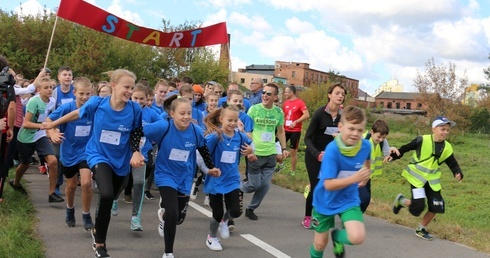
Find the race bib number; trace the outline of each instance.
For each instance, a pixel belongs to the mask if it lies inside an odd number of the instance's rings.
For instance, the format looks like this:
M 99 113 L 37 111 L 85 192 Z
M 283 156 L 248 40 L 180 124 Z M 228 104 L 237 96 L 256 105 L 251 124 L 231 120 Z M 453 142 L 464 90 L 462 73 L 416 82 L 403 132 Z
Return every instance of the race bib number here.
M 337 176 L 338 179 L 342 178 L 346 178 L 350 176 L 351 176 L 357 172 L 358 171 L 340 171 Z
M 272 142 L 273 140 L 273 134 L 270 132 L 263 132 L 261 135 L 261 140 L 264 142 Z
M 38 122 L 44 122 L 46 119 L 47 115 L 45 114 L 39 114 L 37 121 Z
M 330 135 L 334 135 L 334 134 L 339 132 L 338 127 L 327 127 L 324 133 L 325 134 Z
M 90 134 L 91 126 L 76 126 L 75 131 L 75 137 L 84 137 L 89 135 Z
M 413 198 L 416 199 L 422 199 L 426 198 L 426 196 L 425 189 L 423 188 L 415 188 L 413 189 L 412 190 Z
M 144 144 L 145 146 L 146 141 L 146 137 L 141 137 L 139 147 L 140 149 L 143 148 Z
M 121 133 L 119 132 L 112 131 L 102 130 L 100 140 L 100 142 L 109 144 L 114 145 L 119 145 L 120 143 Z
M 65 99 L 61 99 L 61 104 L 69 103 L 73 101 L 73 98 L 67 98 Z
M 174 149 L 172 149 L 170 153 L 169 160 L 177 161 L 182 162 L 187 162 L 188 158 L 189 158 L 189 154 L 190 152 L 186 150 Z
M 223 151 L 221 157 L 220 162 L 225 163 L 234 164 L 236 161 L 236 156 L 237 156 L 235 152 L 231 151 Z

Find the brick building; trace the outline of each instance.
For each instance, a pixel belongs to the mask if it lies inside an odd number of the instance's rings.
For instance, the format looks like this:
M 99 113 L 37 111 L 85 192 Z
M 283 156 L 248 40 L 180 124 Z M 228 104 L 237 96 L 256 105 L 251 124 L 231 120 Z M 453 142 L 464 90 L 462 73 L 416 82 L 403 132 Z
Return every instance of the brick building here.
M 296 86 L 303 86 L 307 88 L 314 85 L 323 84 L 327 82 L 329 77 L 329 73 L 327 72 L 316 70 L 310 68 L 308 63 L 275 61 L 274 70 L 274 76 L 287 78 L 288 84 Z M 359 80 L 354 79 L 350 78 L 344 76 L 344 80 L 342 81 L 342 85 L 348 90 L 353 98 L 358 98 Z
M 417 110 L 423 110 L 423 105 L 416 100 L 420 93 L 408 92 L 382 92 L 375 97 L 376 106 L 381 108 L 388 109 L 396 109 Z

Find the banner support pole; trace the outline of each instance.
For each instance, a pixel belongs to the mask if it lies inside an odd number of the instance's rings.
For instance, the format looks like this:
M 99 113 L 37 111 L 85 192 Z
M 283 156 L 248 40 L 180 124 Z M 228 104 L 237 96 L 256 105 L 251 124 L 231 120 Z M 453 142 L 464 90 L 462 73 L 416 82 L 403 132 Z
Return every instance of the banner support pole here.
M 44 64 L 43 69 L 44 70 L 46 68 L 48 60 L 50 54 L 50 50 L 52 45 L 52 43 L 54 36 L 55 31 L 57 24 L 58 19 L 58 15 L 56 15 L 56 17 L 53 28 L 51 36 L 48 47 L 47 53 Z

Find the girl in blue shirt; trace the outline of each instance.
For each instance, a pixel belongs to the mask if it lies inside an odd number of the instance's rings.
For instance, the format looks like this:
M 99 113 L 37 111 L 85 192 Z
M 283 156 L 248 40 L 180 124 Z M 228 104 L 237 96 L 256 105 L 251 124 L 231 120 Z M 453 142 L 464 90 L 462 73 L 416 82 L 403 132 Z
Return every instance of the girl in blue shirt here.
M 324 153 L 319 174 L 319 182 L 314 189 L 313 198 L 313 207 L 311 226 L 315 231 L 314 242 L 310 249 L 310 256 L 315 258 L 323 257 L 323 253 L 328 241 L 328 233 L 330 228 L 334 228 L 336 215 L 340 216 L 344 229 L 335 229 L 330 233 L 334 248 L 333 251 L 336 258 L 345 256 L 344 244 L 353 245 L 360 245 L 365 240 L 365 230 L 358 191 L 358 187 L 365 185 L 370 178 L 370 158 L 371 146 L 369 141 L 363 138 L 366 122 L 366 117 L 364 111 L 358 107 L 348 106 L 344 110 L 338 125 L 339 133 L 326 147 Z
M 184 221 L 185 217 L 195 169 L 196 167 L 196 151 L 197 149 L 203 158 L 211 176 L 219 176 L 221 172 L 218 168 L 215 168 L 206 145 L 202 130 L 200 127 L 191 122 L 192 118 L 192 111 L 191 102 L 184 98 L 177 98 L 171 101 L 169 115 L 171 119 L 164 119 L 148 125 L 143 126 L 143 130 L 147 140 L 157 142 L 159 150 L 155 162 L 155 173 L 154 171 L 155 182 L 159 189 L 160 195 L 160 208 L 158 211 L 158 217 L 160 222 L 158 230 L 160 235 L 164 237 L 165 245 L 165 252 L 163 257 L 173 257 L 173 248 L 176 231 L 176 226 Z
M 229 237 L 228 222 L 229 219 L 239 217 L 242 213 L 242 195 L 240 189 L 240 178 L 239 167 L 240 155 L 247 155 L 253 153 L 253 145 L 251 140 L 243 133 L 236 130 L 239 119 L 239 109 L 233 105 L 228 106 L 225 102 L 222 108 L 216 110 L 209 114 L 205 121 L 209 133 L 206 137 L 207 146 L 210 148 L 214 164 L 222 171 L 221 177 L 214 177 L 206 176 L 204 184 L 204 192 L 209 194 L 210 204 L 213 215 L 210 222 L 210 232 L 207 237 L 206 242 L 206 246 L 212 250 L 219 251 L 223 249 L 217 236 L 218 228 L 220 233 L 221 237 L 225 239 Z M 201 169 L 204 173 L 208 173 L 207 168 L 201 165 Z M 223 198 L 225 202 L 227 210 L 224 212 Z
M 141 211 L 142 207 L 144 190 L 146 167 L 148 160 L 148 153 L 152 147 L 151 142 L 146 140 L 146 137 L 141 137 L 139 146 L 140 152 L 143 156 L 145 161 L 143 166 L 135 168 L 131 168 L 132 183 L 129 187 L 129 192 L 133 187 L 132 202 L 132 214 L 130 228 L 133 231 L 143 231 L 143 228 L 141 224 Z M 133 91 L 131 98 L 133 102 L 138 104 L 142 109 L 142 125 L 144 126 L 155 122 L 162 119 L 154 109 L 146 106 L 148 93 L 147 87 L 142 84 L 136 84 Z M 129 180 L 125 180 L 125 186 L 123 186 L 114 198 L 115 205 L 114 203 L 112 207 L 113 214 L 115 208 L 117 213 L 117 202 L 119 195 L 127 185 Z
M 123 184 L 125 178 L 130 171 L 130 167 L 140 167 L 144 165 L 144 158 L 140 152 L 139 145 L 142 134 L 142 126 L 141 107 L 130 100 L 136 77 L 132 72 L 122 69 L 109 72 L 112 95 L 104 98 L 93 96 L 79 109 L 73 111 L 51 123 L 45 123 L 45 129 L 50 129 L 65 123 L 81 118 L 92 122 L 92 134 L 87 144 L 86 151 L 87 163 L 94 173 L 99 191 L 99 197 L 95 225 L 91 232 L 93 237 L 93 246 L 95 253 L 95 257 L 109 257 L 106 247 L 106 237 L 111 215 L 111 209 L 114 197 Z

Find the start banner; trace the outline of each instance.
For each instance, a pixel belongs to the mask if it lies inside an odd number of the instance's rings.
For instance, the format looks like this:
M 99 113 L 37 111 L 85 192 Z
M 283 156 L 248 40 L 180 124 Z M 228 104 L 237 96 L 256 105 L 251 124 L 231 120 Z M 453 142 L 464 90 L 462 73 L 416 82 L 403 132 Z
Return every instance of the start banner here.
M 136 25 L 82 0 L 62 0 L 59 7 L 57 15 L 62 18 L 110 35 L 134 42 L 158 47 L 179 48 L 183 48 L 200 47 L 218 44 L 224 44 L 228 43 L 228 39 L 226 23 L 224 22 L 213 25 L 192 30 L 169 32 L 164 32 Z

